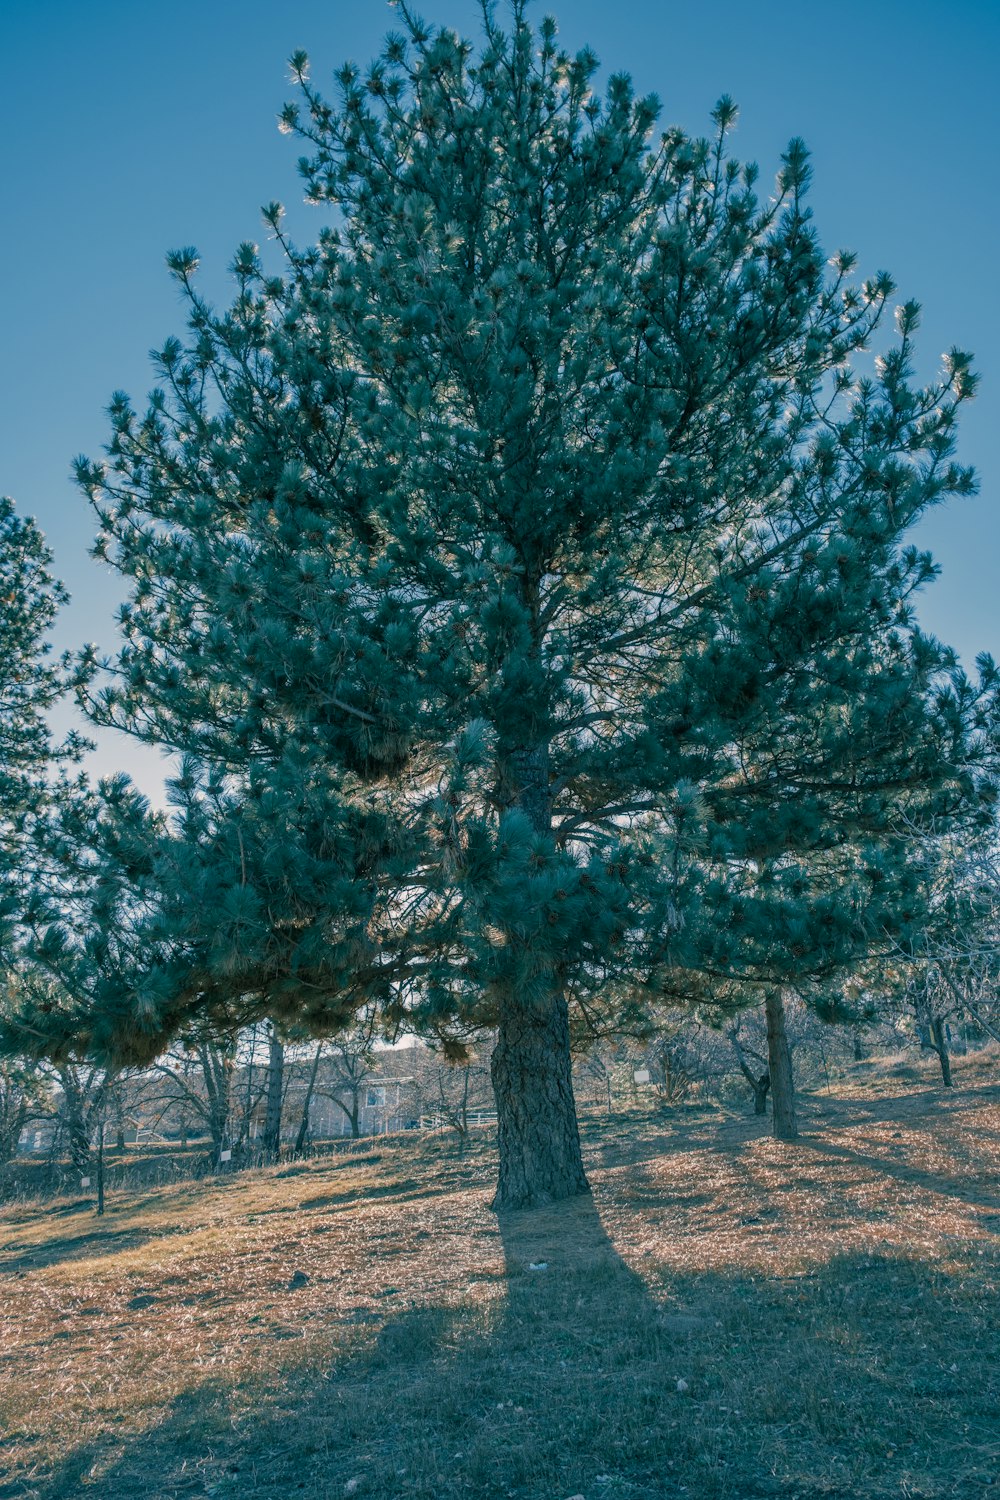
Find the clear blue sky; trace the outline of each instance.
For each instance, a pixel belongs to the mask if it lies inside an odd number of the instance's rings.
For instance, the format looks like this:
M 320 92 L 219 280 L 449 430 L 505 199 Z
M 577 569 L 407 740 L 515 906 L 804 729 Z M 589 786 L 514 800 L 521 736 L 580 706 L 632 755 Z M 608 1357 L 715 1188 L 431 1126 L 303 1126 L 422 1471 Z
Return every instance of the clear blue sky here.
M 261 237 L 258 205 L 277 197 L 291 208 L 299 199 L 295 143 L 277 133 L 274 116 L 287 96 L 286 58 L 297 46 L 308 49 L 320 84 L 346 56 L 367 63 L 395 18 L 383 0 L 171 0 L 0 0 L 0 128 L 3 204 L 0 244 L 3 326 L 0 372 L 0 487 L 46 530 L 74 602 L 60 623 L 59 644 L 113 643 L 118 581 L 86 555 L 94 527 L 89 510 L 68 479 L 70 459 L 80 451 L 96 457 L 108 430 L 103 407 L 116 387 L 141 400 L 151 383 L 147 351 L 182 328 L 182 313 L 162 260 L 167 249 L 193 243 L 203 253 L 203 286 L 218 299 L 226 295 L 225 267 L 240 240 Z M 926 308 L 921 344 L 927 375 L 952 343 L 975 350 L 983 394 L 965 419 L 962 457 L 981 472 L 982 495 L 927 520 L 917 534 L 943 568 L 920 607 L 924 623 L 971 659 L 982 648 L 1000 656 L 996 577 L 1000 555 L 1000 271 L 1000 197 L 994 137 L 1000 34 L 999 0 L 849 0 L 832 8 L 788 0 L 619 0 L 565 0 L 536 7 L 555 12 L 567 47 L 591 44 L 608 68 L 631 70 L 640 89 L 660 93 L 664 120 L 700 131 L 717 96 L 728 91 L 742 107 L 733 150 L 759 162 L 766 183 L 789 136 L 803 135 L 815 157 L 814 208 L 824 246 L 854 248 L 865 273 L 884 267 Z M 127 768 L 149 792 L 159 783 L 159 763 L 126 740 L 103 739 L 97 768 Z M 427 0 L 423 14 L 469 33 L 478 29 L 474 0 Z M 303 240 L 321 223 L 320 210 L 301 207 L 290 216 L 294 234 Z

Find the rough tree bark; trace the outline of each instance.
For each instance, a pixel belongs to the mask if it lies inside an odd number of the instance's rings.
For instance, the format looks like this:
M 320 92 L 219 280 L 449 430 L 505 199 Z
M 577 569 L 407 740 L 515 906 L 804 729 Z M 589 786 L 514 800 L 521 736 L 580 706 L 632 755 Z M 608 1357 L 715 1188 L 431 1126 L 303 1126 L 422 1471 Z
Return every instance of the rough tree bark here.
M 780 990 L 774 989 L 767 992 L 765 999 L 765 1011 L 767 1030 L 769 1073 L 772 1102 L 772 1134 L 778 1140 L 794 1140 L 798 1138 L 791 1051 L 787 1034 L 784 1004 Z
M 567 1001 L 561 994 L 550 994 L 544 1003 L 533 1007 L 512 1000 L 501 1009 L 498 1039 L 490 1062 L 498 1119 L 499 1175 L 493 1206 L 496 1211 L 535 1207 L 590 1191 L 583 1168 L 572 1083 Z
M 72 1108 L 67 1114 L 65 1122 L 70 1160 L 76 1172 L 83 1175 L 90 1175 L 91 1159 L 91 1146 L 88 1128 L 82 1112 Z
M 497 1038 L 491 1061 L 491 1076 L 497 1109 L 499 1166 L 498 1183 L 492 1206 L 496 1212 L 535 1207 L 590 1192 L 583 1165 L 572 1079 L 568 1004 L 563 988 L 554 978 L 541 999 L 526 997 L 513 987 L 500 999 Z M 517 802 L 537 831 L 547 837 L 552 829 L 547 745 L 512 756 L 507 772 Z

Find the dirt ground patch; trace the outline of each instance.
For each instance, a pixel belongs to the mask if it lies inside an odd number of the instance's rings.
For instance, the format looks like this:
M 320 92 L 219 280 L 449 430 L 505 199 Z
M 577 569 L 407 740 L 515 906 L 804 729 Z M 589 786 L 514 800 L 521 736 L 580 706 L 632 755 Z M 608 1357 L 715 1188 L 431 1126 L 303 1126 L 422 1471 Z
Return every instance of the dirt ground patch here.
M 852 1091 L 803 1101 L 804 1139 L 791 1147 L 770 1140 L 760 1122 L 691 1107 L 667 1116 L 585 1122 L 593 1199 L 499 1220 L 488 1211 L 493 1145 L 484 1135 L 462 1160 L 441 1140 L 388 1140 L 376 1160 L 322 1159 L 288 1175 L 278 1169 L 149 1192 L 95 1220 L 89 1212 L 20 1207 L 1 1216 L 0 1497 L 22 1500 L 195 1496 L 381 1500 L 515 1500 L 812 1497 L 978 1498 L 1000 1484 L 996 1295 L 1000 1255 L 1000 1087 L 894 1090 Z

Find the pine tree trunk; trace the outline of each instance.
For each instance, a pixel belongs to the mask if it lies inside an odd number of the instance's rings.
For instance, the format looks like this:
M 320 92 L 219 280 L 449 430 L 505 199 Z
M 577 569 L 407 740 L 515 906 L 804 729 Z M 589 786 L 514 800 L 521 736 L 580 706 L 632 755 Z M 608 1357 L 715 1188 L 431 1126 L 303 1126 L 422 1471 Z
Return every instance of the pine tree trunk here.
M 90 1130 L 88 1124 L 86 1101 L 76 1072 L 71 1065 L 59 1069 L 59 1078 L 62 1089 L 62 1099 L 59 1114 L 59 1133 L 65 1132 L 69 1157 L 74 1171 L 84 1176 L 89 1176 L 91 1163 Z
M 561 993 L 554 993 L 544 1005 L 530 1006 L 510 998 L 501 1008 L 498 1038 L 492 1057 L 491 1074 L 498 1116 L 499 1177 L 493 1208 L 498 1211 L 529 1208 L 590 1192 L 583 1168 L 572 1083 L 567 1000 Z
M 943 1086 L 952 1088 L 953 1084 L 948 1046 L 942 1019 L 936 1018 L 931 1023 L 931 1045 L 938 1057 L 941 1069 Z
M 786 1030 L 785 1011 L 781 992 L 777 989 L 768 991 L 765 1000 L 769 1069 L 772 1103 L 772 1134 L 777 1140 L 793 1140 L 798 1137 L 791 1052 Z
M 269 1040 L 269 1060 L 265 1122 L 262 1144 L 264 1161 L 276 1162 L 280 1154 L 284 1074 L 284 1047 L 272 1025 Z
M 68 1107 L 65 1119 L 70 1159 L 75 1170 L 82 1175 L 90 1175 L 91 1161 L 91 1153 L 90 1136 L 83 1109 L 78 1100 L 67 1098 L 66 1103 Z
M 525 997 L 510 989 L 499 1005 L 498 1037 L 491 1061 L 491 1076 L 497 1109 L 499 1166 L 497 1190 L 491 1206 L 497 1211 L 532 1208 L 590 1192 L 583 1166 L 572 1080 L 568 1006 L 562 987 L 553 982 L 542 1000 Z M 548 745 L 540 744 L 509 754 L 500 779 L 514 792 L 512 799 L 527 816 L 537 833 L 547 840 L 551 835 L 551 804 Z
M 75 1170 L 82 1175 L 90 1175 L 91 1151 L 89 1138 L 85 1126 L 81 1120 L 72 1119 L 68 1122 L 69 1152 L 71 1161 Z
M 755 1116 L 764 1116 L 767 1112 L 767 1098 L 770 1088 L 771 1081 L 769 1073 L 765 1073 L 752 1081 Z
M 245 1090 L 242 1117 L 239 1128 L 238 1146 L 243 1154 L 247 1154 L 249 1145 L 251 1125 L 251 1115 L 253 1111 L 253 1089 L 258 1029 L 256 1024 L 251 1028 L 249 1057 L 245 1072 Z

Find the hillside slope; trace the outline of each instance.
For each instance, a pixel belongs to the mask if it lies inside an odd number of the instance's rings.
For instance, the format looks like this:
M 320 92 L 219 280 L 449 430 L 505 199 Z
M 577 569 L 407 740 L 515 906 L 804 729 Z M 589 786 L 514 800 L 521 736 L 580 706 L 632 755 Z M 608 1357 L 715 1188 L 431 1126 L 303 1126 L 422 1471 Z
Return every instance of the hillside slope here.
M 112 1207 L 102 1222 L 74 1204 L 8 1209 L 0 1218 L 0 1262 L 3 1266 L 0 1497 L 39 1500 L 91 1495 L 126 1500 L 193 1496 L 384 1500 L 507 1500 L 652 1500 L 677 1495 L 718 1500 L 764 1497 L 974 1497 L 1000 1478 L 997 1276 L 1000 1221 L 1000 1087 L 925 1089 L 880 1097 L 859 1090 L 805 1103 L 805 1138 L 793 1147 L 772 1142 L 755 1122 L 690 1108 L 669 1119 L 588 1122 L 585 1132 L 594 1199 L 499 1221 L 488 1211 L 492 1143 L 482 1138 L 462 1161 L 441 1140 L 383 1139 L 342 1156 L 156 1192 Z

